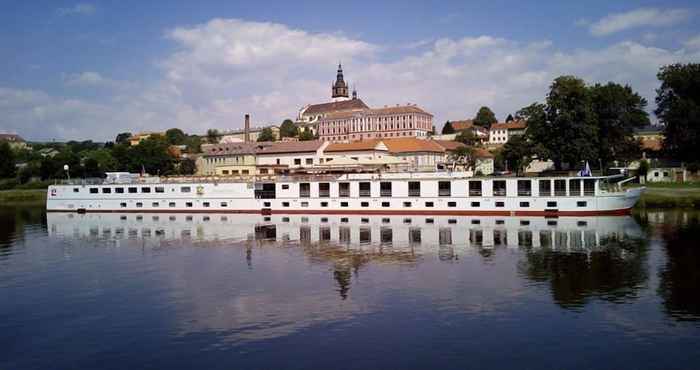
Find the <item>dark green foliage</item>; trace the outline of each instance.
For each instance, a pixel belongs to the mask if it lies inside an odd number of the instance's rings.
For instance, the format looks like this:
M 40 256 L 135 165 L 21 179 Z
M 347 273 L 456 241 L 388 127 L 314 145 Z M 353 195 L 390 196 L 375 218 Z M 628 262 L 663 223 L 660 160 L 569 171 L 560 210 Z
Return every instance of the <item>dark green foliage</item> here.
M 482 106 L 477 113 L 473 121 L 475 125 L 488 128 L 493 124 L 497 122 L 495 115 L 491 109 L 485 106 Z
M 195 135 L 191 135 L 187 137 L 185 144 L 187 147 L 187 151 L 190 153 L 200 153 L 201 151 L 201 138 Z
M 514 117 L 510 114 L 509 113 L 505 121 L 506 123 L 514 121 Z
M 302 141 L 308 141 L 313 140 L 315 139 L 314 135 L 311 130 L 308 127 L 301 131 L 301 132 L 299 135 L 299 140 Z
M 273 141 L 275 141 L 275 137 L 273 132 L 271 128 L 267 127 L 262 130 L 257 139 L 258 142 Z
M 288 119 L 285 119 L 281 125 L 280 128 L 280 132 L 279 130 L 280 137 L 297 137 L 299 134 L 299 130 L 292 120 Z
M 130 147 L 128 151 L 129 162 L 128 169 L 131 172 L 141 172 L 143 168 L 147 173 L 155 175 L 166 175 L 172 173 L 174 163 L 173 159 L 168 152 L 169 145 L 165 137 L 157 135 L 151 135 L 148 139 L 141 141 L 138 145 Z
M 182 159 L 179 165 L 179 174 L 184 175 L 191 175 L 195 173 L 196 171 L 196 165 L 195 161 L 189 158 Z
M 16 164 L 15 153 L 7 142 L 2 142 L 4 143 L 0 143 L 0 178 L 7 178 L 14 177 L 16 173 Z
M 169 144 L 174 145 L 184 145 L 187 138 L 186 134 L 180 129 L 176 128 L 170 128 L 172 129 L 168 129 L 165 133 L 165 136 Z
M 118 144 L 128 143 L 130 138 L 132 137 L 132 134 L 128 132 L 124 132 L 117 135 L 115 139 L 115 143 Z
M 209 129 L 207 132 L 207 142 L 213 144 L 215 144 L 219 142 L 221 136 L 218 130 L 214 129 Z
M 534 151 L 532 145 L 526 137 L 522 135 L 517 135 L 512 137 L 511 137 L 498 154 L 503 161 L 507 168 L 520 174 L 527 166 L 531 162 Z
M 444 135 L 456 133 L 450 121 L 447 121 L 443 127 L 441 133 Z
M 699 161 L 697 147 L 700 142 L 700 64 L 674 64 L 662 68 L 656 77 L 661 81 L 661 85 L 657 92 L 656 102 L 657 106 L 655 112 L 661 123 L 665 125 L 665 133 L 664 149 L 667 153 L 677 159 L 694 162 Z
M 455 141 L 457 141 L 469 146 L 475 146 L 479 144 L 479 140 L 471 129 L 461 131 L 455 138 Z

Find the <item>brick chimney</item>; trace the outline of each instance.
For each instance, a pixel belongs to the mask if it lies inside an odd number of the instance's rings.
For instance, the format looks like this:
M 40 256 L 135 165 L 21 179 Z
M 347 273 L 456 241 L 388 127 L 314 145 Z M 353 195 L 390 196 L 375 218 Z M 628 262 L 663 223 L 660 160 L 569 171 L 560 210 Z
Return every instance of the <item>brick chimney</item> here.
M 246 143 L 250 142 L 250 116 L 249 114 L 245 114 L 244 134 L 244 139 Z

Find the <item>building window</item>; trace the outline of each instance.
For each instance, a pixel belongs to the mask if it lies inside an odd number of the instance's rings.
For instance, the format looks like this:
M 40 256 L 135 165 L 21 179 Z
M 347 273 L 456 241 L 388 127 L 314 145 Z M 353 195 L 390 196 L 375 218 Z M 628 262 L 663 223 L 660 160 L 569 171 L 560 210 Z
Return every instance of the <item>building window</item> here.
M 382 207 L 390 207 L 390 202 L 382 202 Z
M 330 197 L 330 183 L 320 183 L 318 184 L 319 188 L 319 197 L 323 197 L 326 198 Z
M 504 180 L 494 180 L 493 183 L 493 195 L 496 196 L 506 196 L 506 181 Z
M 97 194 L 99 191 L 99 189 L 97 188 L 90 188 L 90 193 L 93 194 Z
M 371 195 L 371 183 L 369 182 L 360 182 L 359 185 L 359 196 L 362 197 L 370 197 Z
M 191 188 L 189 187 L 181 187 L 180 190 L 182 193 L 187 193 L 191 192 Z
M 438 184 L 438 195 L 441 196 L 450 196 L 451 194 L 451 182 L 449 181 L 439 181 Z
M 361 202 L 361 207 L 369 207 L 369 203 L 367 202 Z
M 469 196 L 481 196 L 482 194 L 482 182 L 477 180 L 478 181 L 469 181 Z
M 456 202 L 448 202 L 448 207 L 456 207 Z
M 149 187 L 142 187 L 141 190 L 142 193 L 149 193 L 151 192 L 151 188 Z
M 392 183 L 390 182 L 380 182 L 380 196 L 383 197 L 391 197 L 392 195 Z
M 105 187 L 106 188 L 102 188 L 102 193 L 111 193 L 111 188 Z
M 155 192 L 158 193 L 164 193 L 165 191 L 164 187 L 155 187 Z
M 518 180 L 517 182 L 518 196 L 531 196 L 531 181 L 529 180 Z
M 309 198 L 310 196 L 310 183 L 300 183 L 299 186 L 299 196 L 302 198 Z
M 222 170 L 222 175 L 229 175 L 229 170 Z
M 420 197 L 420 182 L 418 181 L 409 181 L 408 186 L 409 191 L 408 189 L 409 194 L 407 194 L 411 197 Z
M 551 196 L 551 181 L 549 180 L 539 180 L 539 196 Z
M 504 202 L 500 201 L 499 202 L 495 202 L 495 206 L 499 208 L 503 208 L 504 206 Z
M 313 165 L 313 158 L 307 158 L 305 161 L 307 165 Z
M 294 161 L 294 165 L 301 165 L 301 159 L 299 158 L 295 158 Z
M 339 184 L 339 197 L 349 197 L 350 195 L 350 183 L 346 182 L 342 182 L 340 183 Z
M 434 207 L 434 202 L 425 202 L 425 207 L 432 208 L 430 207 Z

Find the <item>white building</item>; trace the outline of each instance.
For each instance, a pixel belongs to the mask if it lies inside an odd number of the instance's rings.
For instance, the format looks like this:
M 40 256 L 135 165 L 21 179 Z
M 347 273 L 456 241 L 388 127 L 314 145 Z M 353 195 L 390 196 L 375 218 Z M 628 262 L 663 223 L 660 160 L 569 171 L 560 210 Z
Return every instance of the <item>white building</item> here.
M 489 138 L 488 143 L 490 144 L 501 145 L 506 143 L 512 136 L 519 135 L 523 135 L 527 127 L 526 121 L 515 121 L 503 123 L 497 123 L 492 125 L 489 130 Z

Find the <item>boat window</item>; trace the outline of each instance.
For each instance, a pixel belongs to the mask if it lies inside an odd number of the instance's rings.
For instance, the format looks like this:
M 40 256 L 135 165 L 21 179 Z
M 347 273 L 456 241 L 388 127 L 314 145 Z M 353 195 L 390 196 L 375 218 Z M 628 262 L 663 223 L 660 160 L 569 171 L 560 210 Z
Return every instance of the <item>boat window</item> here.
M 551 180 L 547 179 L 548 180 L 540 180 L 538 181 L 539 185 L 539 196 L 551 196 Z
M 555 196 L 566 196 L 566 180 L 554 180 L 554 190 Z
M 569 195 L 572 196 L 581 196 L 581 180 L 579 179 L 572 179 L 570 180 L 569 181 Z
M 478 180 L 474 180 L 476 181 L 469 181 L 469 196 L 481 196 L 482 194 L 482 181 Z
M 346 182 L 342 182 L 340 183 L 339 184 L 339 197 L 349 197 L 350 195 L 350 183 Z
M 420 197 L 420 182 L 418 181 L 409 181 L 408 185 L 409 193 L 408 195 L 411 197 Z
M 164 193 L 165 191 L 164 187 L 155 187 L 155 192 L 158 193 Z
M 290 205 L 290 203 L 288 202 L 283 202 L 282 205 L 284 207 L 289 207 Z
M 456 207 L 456 202 L 448 202 L 448 207 Z
M 323 197 L 327 198 L 330 197 L 330 183 L 319 183 L 319 197 Z
M 411 207 L 412 205 L 412 203 L 410 202 L 404 202 L 403 205 L 405 207 Z
M 320 205 L 321 203 L 321 207 L 328 207 L 328 202 L 321 202 Z
M 186 205 L 186 207 L 193 207 L 193 203 L 191 202 L 187 202 Z
M 127 203 L 123 202 L 121 203 L 120 204 L 121 208 L 125 208 L 127 207 Z
M 220 207 L 227 207 L 227 202 L 221 202 L 220 205 Z
M 348 202 L 341 202 L 341 207 L 348 207 Z
M 499 202 L 495 202 L 495 206 L 500 208 L 504 207 L 504 202 L 500 201 Z
M 369 207 L 369 203 L 367 202 L 361 202 L 361 207 Z
M 493 195 L 496 196 L 506 196 L 506 181 L 504 180 L 494 180 L 493 183 Z
M 152 207 L 159 207 L 159 203 L 157 202 L 153 202 L 152 205 Z
M 583 180 L 584 186 L 584 195 L 587 196 L 593 196 L 595 192 L 595 179 L 585 179 Z
M 204 202 L 203 205 L 203 207 L 210 207 L 210 203 L 208 202 Z
M 124 193 L 124 188 L 121 187 L 117 187 L 113 190 L 115 190 L 115 193 Z
M 129 193 L 136 193 L 138 192 L 138 188 L 134 187 L 129 187 L 128 190 Z
M 531 180 L 518 180 L 517 183 L 518 192 L 518 196 L 530 196 L 531 194 Z
M 176 207 L 176 203 L 174 202 L 169 202 L 169 207 Z
M 383 197 L 391 197 L 392 195 L 392 183 L 390 182 L 380 182 L 380 196 Z
M 578 201 L 577 203 L 577 207 L 585 207 L 587 206 L 587 202 L 585 201 Z
M 359 185 L 359 196 L 362 197 L 370 197 L 371 195 L 371 183 L 369 182 L 360 182 Z
M 289 188 L 289 184 L 282 184 L 281 186 L 282 190 L 288 190 Z
M 471 202 L 471 207 L 480 207 L 480 202 Z
M 425 202 L 425 207 L 434 207 L 434 202 Z
M 557 207 L 557 202 L 553 201 L 549 201 L 548 203 L 547 201 L 547 207 Z
M 140 208 L 144 205 L 140 202 L 137 202 L 136 205 L 137 208 Z
M 99 189 L 97 188 L 90 188 L 90 193 L 95 194 L 99 192 Z
M 256 199 L 276 199 L 275 185 L 274 183 L 256 183 L 254 193 Z
M 348 223 L 349 221 L 350 220 L 346 217 L 342 218 L 340 220 L 341 223 Z
M 187 193 L 191 192 L 191 188 L 189 187 L 181 187 L 180 190 L 182 193 Z
M 151 192 L 151 188 L 149 187 L 142 187 L 141 190 L 142 193 L 149 193 Z
M 302 198 L 309 198 L 310 196 L 310 183 L 300 183 L 299 186 L 299 196 Z
M 113 189 L 106 187 L 104 188 L 102 188 L 102 193 L 108 194 L 112 192 L 110 191 Z
M 439 181 L 438 184 L 438 195 L 441 196 L 450 196 L 451 194 L 451 182 L 449 181 Z
M 390 207 L 390 202 L 382 202 L 382 207 Z
M 301 207 L 308 207 L 309 205 L 309 203 L 307 202 L 301 202 Z
M 505 221 L 503 220 L 496 220 L 496 225 L 504 225 L 505 223 Z
M 73 188 L 73 192 L 76 193 L 80 192 L 79 191 L 79 188 Z

